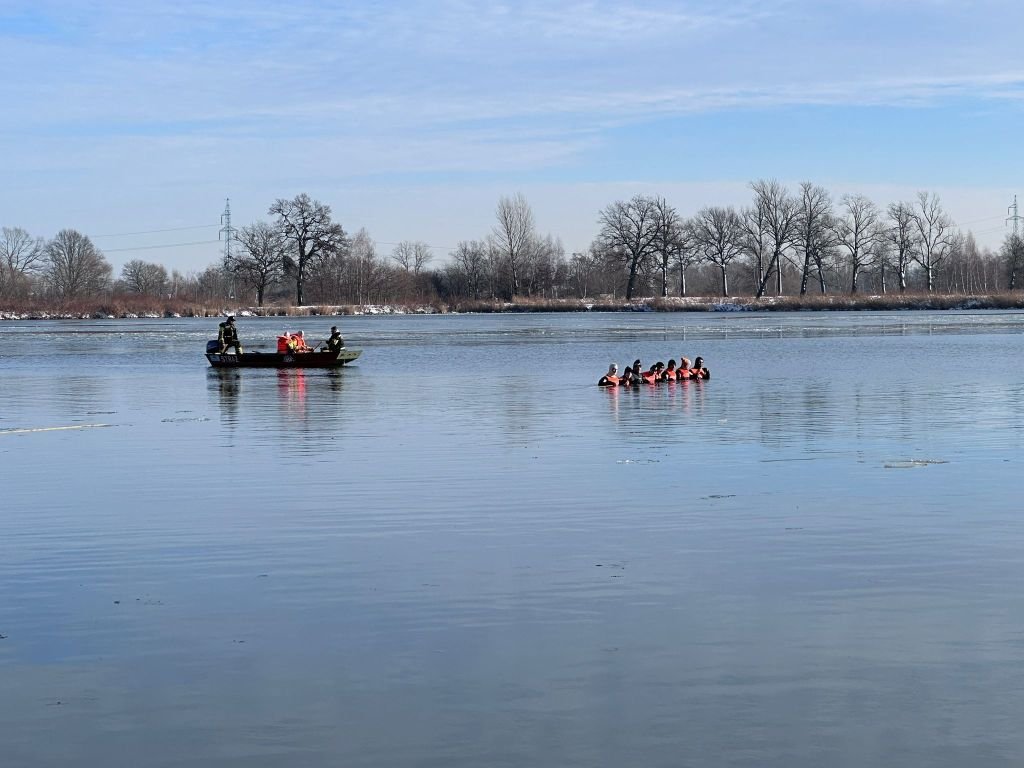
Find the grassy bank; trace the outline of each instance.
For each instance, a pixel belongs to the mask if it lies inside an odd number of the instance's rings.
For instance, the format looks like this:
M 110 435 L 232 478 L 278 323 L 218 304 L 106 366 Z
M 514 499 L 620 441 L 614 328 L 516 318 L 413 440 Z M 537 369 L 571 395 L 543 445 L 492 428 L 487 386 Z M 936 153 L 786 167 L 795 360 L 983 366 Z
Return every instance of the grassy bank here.
M 250 307 L 179 301 L 163 301 L 141 297 L 55 303 L 12 302 L 0 303 L 0 320 L 153 318 L 170 317 L 217 317 L 231 313 L 243 317 L 283 317 L 397 314 L 581 312 L 635 312 L 836 311 L 957 310 L 1024 309 L 1024 291 L 974 296 L 926 294 L 845 295 L 835 296 L 732 297 L 727 299 L 712 297 L 694 297 L 642 298 L 628 302 L 623 299 L 604 297 L 597 299 L 541 299 L 525 297 L 509 301 L 490 299 L 424 304 L 278 306 Z

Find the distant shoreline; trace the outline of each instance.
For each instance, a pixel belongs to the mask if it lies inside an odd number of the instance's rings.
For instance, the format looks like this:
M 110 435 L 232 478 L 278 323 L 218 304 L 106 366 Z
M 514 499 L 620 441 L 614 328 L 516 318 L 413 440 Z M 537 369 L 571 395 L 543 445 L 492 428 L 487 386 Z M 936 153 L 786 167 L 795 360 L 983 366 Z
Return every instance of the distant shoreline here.
M 395 315 L 562 313 L 569 312 L 674 312 L 827 311 L 984 310 L 1024 309 L 1024 291 L 973 296 L 924 294 L 894 294 L 854 296 L 831 296 L 733 297 L 729 298 L 695 297 L 642 298 L 631 301 L 611 298 L 589 299 L 539 299 L 525 298 L 512 301 L 490 300 L 463 301 L 458 303 L 277 306 L 256 307 L 230 306 L 217 307 L 179 302 L 140 301 L 121 304 L 81 302 L 72 307 L 28 308 L 0 308 L 0 321 L 128 319 L 149 319 L 195 317 L 220 317 L 232 314 L 241 317 L 293 317 Z

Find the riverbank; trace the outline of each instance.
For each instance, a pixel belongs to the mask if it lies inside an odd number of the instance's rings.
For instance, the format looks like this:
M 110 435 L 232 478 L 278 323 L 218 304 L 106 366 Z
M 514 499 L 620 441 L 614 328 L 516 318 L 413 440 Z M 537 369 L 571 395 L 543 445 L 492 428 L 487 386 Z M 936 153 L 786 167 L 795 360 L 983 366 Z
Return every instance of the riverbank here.
M 241 317 L 278 317 L 481 313 L 598 312 L 736 312 L 759 311 L 871 311 L 1024 309 L 1024 291 L 973 296 L 924 294 L 906 294 L 821 296 L 743 297 L 693 297 L 641 298 L 630 301 L 607 297 L 596 299 L 543 299 L 523 298 L 512 301 L 491 300 L 469 300 L 449 303 L 279 306 L 252 307 L 176 302 L 80 302 L 73 305 L 22 306 L 0 307 L 0 320 L 134 319 L 145 318 L 216 317 L 231 314 Z

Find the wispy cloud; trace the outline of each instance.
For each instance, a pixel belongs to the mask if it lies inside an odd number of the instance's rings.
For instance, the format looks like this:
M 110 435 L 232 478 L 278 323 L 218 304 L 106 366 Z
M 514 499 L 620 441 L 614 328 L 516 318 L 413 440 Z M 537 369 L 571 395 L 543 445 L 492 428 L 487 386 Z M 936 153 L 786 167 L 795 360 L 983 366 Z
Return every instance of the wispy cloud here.
M 992 0 L 968 4 L 927 0 L 767 0 L 760 2 L 573 0 L 567 3 L 403 0 L 391 3 L 243 0 L 224 5 L 190 0 L 138 3 L 119 0 L 9 0 L 0 7 L 0 70 L 20 75 L 0 79 L 0 150 L 7 170 L 41 191 L 58 183 L 106 188 L 113 182 L 184 185 L 204 174 L 232 175 L 276 197 L 275 185 L 310 179 L 490 174 L 512 186 L 556 167 L 587 177 L 599 177 L 616 160 L 614 142 L 628 142 L 639 161 L 645 159 L 651 136 L 665 130 L 685 135 L 696 120 L 718 115 L 729 126 L 759 114 L 809 108 L 947 109 L 960 103 L 1013 114 L 1024 94 L 1024 59 L 1016 32 L 1024 25 L 1024 9 Z M 35 202 L 11 191 L 0 193 L 0 208 L 13 216 Z M 772 158 L 750 155 L 753 175 Z M 819 153 L 839 164 L 850 160 L 824 147 Z M 879 123 L 874 135 L 896 133 L 896 128 Z M 783 136 L 753 136 L 779 145 Z M 667 171 L 657 158 L 648 165 Z

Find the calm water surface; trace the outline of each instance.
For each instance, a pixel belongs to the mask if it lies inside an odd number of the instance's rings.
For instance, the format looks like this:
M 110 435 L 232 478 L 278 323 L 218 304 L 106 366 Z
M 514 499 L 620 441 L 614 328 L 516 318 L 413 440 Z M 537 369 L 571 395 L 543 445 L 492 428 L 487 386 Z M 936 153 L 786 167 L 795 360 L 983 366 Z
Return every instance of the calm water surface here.
M 343 317 L 342 331 L 364 356 L 343 371 L 211 371 L 200 353 L 216 320 L 0 323 L 0 762 L 4 766 L 1019 766 L 1024 760 L 1024 518 L 1021 513 L 1021 448 L 1024 441 L 1024 314 L 890 313 Z M 615 392 L 593 386 L 609 363 L 651 362 L 704 355 L 714 379 Z M 271 344 L 282 320 L 240 320 L 242 342 Z M 287 321 L 318 339 L 332 320 Z

